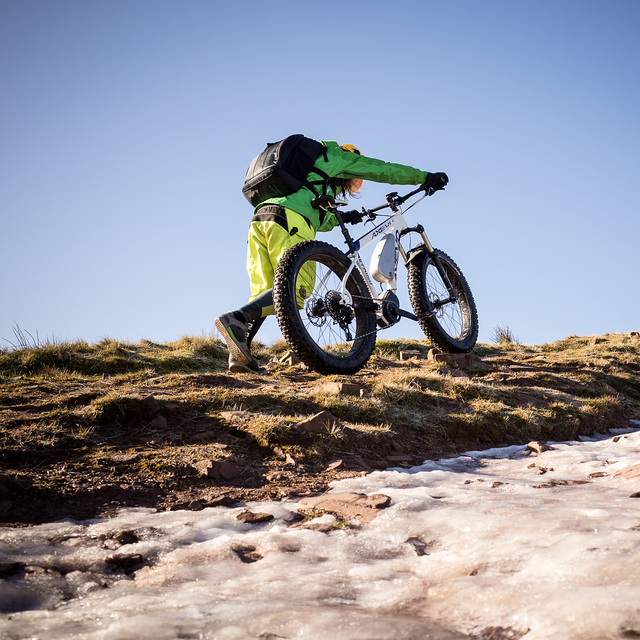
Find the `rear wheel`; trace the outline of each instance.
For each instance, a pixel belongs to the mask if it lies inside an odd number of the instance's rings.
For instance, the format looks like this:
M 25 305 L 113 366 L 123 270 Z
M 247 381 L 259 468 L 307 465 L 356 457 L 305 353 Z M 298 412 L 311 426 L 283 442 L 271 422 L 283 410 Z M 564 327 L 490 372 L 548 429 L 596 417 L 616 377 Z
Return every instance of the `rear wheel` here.
M 476 343 L 478 335 L 478 316 L 472 293 L 464 276 L 453 260 L 443 252 L 435 250 L 456 295 L 457 300 L 449 301 L 451 297 L 434 261 L 425 251 L 414 257 L 408 265 L 409 294 L 414 311 L 418 317 L 421 328 L 430 340 L 447 353 L 463 353 L 471 351 Z
M 285 253 L 276 270 L 273 287 L 274 305 L 278 322 L 286 341 L 297 356 L 309 367 L 320 372 L 353 373 L 362 367 L 368 360 L 374 348 L 376 337 L 376 325 L 375 308 L 362 277 L 355 269 L 351 271 L 344 292 L 342 282 L 350 266 L 350 261 L 345 254 L 329 244 L 317 241 L 306 241 L 293 246 Z

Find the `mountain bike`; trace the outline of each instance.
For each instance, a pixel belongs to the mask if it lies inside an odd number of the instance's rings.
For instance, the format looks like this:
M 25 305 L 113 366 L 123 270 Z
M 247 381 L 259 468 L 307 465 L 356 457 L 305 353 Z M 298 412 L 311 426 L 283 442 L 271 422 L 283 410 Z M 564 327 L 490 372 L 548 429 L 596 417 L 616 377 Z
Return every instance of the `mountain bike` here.
M 374 224 L 373 228 L 355 240 L 347 228 L 338 207 L 346 205 L 328 197 L 321 198 L 318 207 L 335 214 L 348 249 L 345 253 L 328 243 L 315 240 L 302 242 L 291 247 L 282 258 L 275 273 L 273 289 L 274 306 L 278 323 L 288 345 L 304 364 L 317 372 L 353 374 L 366 363 L 373 352 L 378 331 L 391 327 L 404 318 L 415 320 L 432 343 L 448 354 L 470 352 L 476 343 L 478 334 L 478 315 L 472 293 L 462 272 L 448 255 L 432 246 L 421 224 L 409 228 L 403 214 L 429 194 L 422 186 L 402 196 L 395 192 L 386 194 L 386 204 L 357 212 L 364 222 Z M 409 296 L 413 312 L 401 309 L 397 293 L 399 256 L 407 268 Z M 360 255 L 360 249 L 377 240 L 368 272 Z M 405 250 L 401 241 L 407 237 L 420 239 L 416 246 Z M 422 192 L 422 196 L 403 209 L 404 204 Z M 381 291 L 377 292 L 373 280 L 377 282 Z

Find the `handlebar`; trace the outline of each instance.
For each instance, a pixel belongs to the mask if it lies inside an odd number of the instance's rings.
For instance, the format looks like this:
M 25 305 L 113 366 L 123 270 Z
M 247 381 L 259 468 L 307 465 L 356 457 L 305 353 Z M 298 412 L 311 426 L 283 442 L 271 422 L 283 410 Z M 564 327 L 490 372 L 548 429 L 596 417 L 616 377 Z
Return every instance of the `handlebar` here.
M 418 188 L 403 196 L 399 196 L 397 192 L 392 192 L 386 195 L 387 203 L 368 210 L 364 210 L 366 214 L 374 213 L 386 208 L 391 208 L 394 212 L 401 205 L 409 199 L 422 191 L 426 191 L 424 185 L 420 185 Z
M 312 206 L 316 209 L 320 209 L 343 216 L 346 214 L 356 214 L 360 213 L 360 219 L 367 217 L 371 220 L 375 219 L 377 212 L 389 207 L 394 213 L 398 211 L 399 207 L 412 197 L 424 191 L 426 196 L 431 194 L 424 184 L 401 197 L 397 192 L 392 192 L 386 195 L 387 203 L 370 209 L 362 208 L 361 213 L 355 210 L 338 212 L 338 207 L 346 206 L 347 202 L 336 202 L 334 198 L 330 196 L 320 196 L 312 201 Z

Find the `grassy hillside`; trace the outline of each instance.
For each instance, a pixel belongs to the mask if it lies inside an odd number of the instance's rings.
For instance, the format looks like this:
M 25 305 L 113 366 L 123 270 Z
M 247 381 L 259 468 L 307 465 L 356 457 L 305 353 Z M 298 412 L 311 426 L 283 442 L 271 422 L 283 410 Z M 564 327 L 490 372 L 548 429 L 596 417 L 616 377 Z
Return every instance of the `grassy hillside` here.
M 478 345 L 470 357 L 429 359 L 430 345 L 424 341 L 380 341 L 368 366 L 355 376 L 322 376 L 285 360 L 286 344 L 256 347 L 257 358 L 269 368 L 268 376 L 228 374 L 224 344 L 213 338 L 186 338 L 171 344 L 126 344 L 107 339 L 93 346 L 83 342 L 41 345 L 0 351 L 0 522 L 20 524 L 66 517 L 87 518 L 125 505 L 199 509 L 209 505 L 306 495 L 323 491 L 333 479 L 391 466 L 411 466 L 421 461 L 494 446 L 567 439 L 627 424 L 628 419 L 640 419 L 640 337 L 617 334 L 593 337 L 573 337 L 551 344 L 524 346 L 505 340 L 502 345 Z M 299 423 L 326 410 L 317 432 Z

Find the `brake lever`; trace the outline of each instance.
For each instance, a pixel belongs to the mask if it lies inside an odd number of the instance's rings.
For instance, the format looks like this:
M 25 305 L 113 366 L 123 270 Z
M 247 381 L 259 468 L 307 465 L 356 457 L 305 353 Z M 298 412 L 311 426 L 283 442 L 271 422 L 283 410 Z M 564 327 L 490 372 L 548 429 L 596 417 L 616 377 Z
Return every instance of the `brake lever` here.
M 377 217 L 375 213 L 362 207 L 362 210 L 363 218 L 365 217 L 367 218 L 363 220 L 363 224 L 372 223 L 375 221 L 376 217 Z

